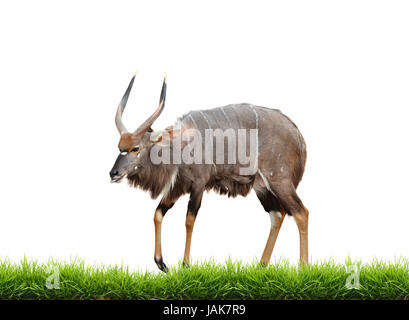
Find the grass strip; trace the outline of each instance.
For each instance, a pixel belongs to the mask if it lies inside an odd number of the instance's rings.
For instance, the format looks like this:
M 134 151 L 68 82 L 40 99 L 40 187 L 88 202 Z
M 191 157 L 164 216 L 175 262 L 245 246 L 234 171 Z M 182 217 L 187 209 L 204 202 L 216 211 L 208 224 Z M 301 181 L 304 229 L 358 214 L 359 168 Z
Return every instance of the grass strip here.
M 70 262 L 50 261 L 44 264 L 24 259 L 19 263 L 4 261 L 0 262 L 0 299 L 409 299 L 409 260 L 401 259 L 394 262 L 375 260 L 369 263 L 352 262 L 349 258 L 344 265 L 331 261 L 314 263 L 306 267 L 295 265 L 281 260 L 264 268 L 256 263 L 246 264 L 229 260 L 224 264 L 209 262 L 200 262 L 185 268 L 179 266 L 171 268 L 167 274 L 141 271 L 130 271 L 126 266 L 88 266 L 82 261 L 77 259 Z M 350 282 L 355 288 L 346 285 L 348 277 L 354 279 Z M 358 270 L 354 278 L 352 270 Z

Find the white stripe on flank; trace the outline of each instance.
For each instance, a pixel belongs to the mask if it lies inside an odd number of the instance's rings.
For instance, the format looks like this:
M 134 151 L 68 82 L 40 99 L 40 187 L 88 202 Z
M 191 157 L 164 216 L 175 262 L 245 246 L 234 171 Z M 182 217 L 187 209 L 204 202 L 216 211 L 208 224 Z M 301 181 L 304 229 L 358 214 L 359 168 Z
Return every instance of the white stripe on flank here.
M 229 118 L 226 113 L 223 106 L 222 108 L 221 106 L 221 110 L 228 123 L 230 127 L 231 129 L 232 127 L 232 126 Z
M 192 121 L 194 125 L 196 128 L 197 129 L 199 129 L 199 127 L 198 127 L 196 122 L 192 116 L 191 113 L 189 113 L 189 117 Z
M 202 111 L 199 111 L 199 112 L 205 120 L 207 122 L 209 130 L 210 129 L 211 129 L 210 123 L 208 119 Z
M 259 134 L 258 130 L 259 124 L 259 116 L 256 110 L 253 105 L 249 105 L 249 106 L 252 110 L 255 115 L 256 125 L 257 135 L 256 142 L 257 158 L 257 162 L 258 164 L 258 159 L 260 151 L 259 148 Z
M 276 197 L 277 197 L 273 191 L 272 190 L 269 184 L 267 179 L 266 178 L 260 170 L 259 168 L 258 172 L 262 179 L 268 191 L 269 191 Z
M 209 121 L 205 114 L 201 111 L 199 111 L 199 112 L 205 120 L 207 123 L 209 129 L 212 129 Z M 214 168 L 216 175 L 217 173 L 217 167 L 215 163 L 213 163 L 213 168 Z
M 256 123 L 256 129 L 258 129 L 259 116 L 256 110 L 253 105 L 249 105 L 249 106 L 252 110 L 255 115 Z

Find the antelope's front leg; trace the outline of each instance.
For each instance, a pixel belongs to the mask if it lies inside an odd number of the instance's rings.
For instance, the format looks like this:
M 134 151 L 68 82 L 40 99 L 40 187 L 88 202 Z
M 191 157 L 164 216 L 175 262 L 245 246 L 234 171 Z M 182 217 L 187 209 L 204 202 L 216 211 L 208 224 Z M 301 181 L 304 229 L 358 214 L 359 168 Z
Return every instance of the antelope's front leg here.
M 174 205 L 175 201 L 168 203 L 162 199 L 154 213 L 155 236 L 155 251 L 154 258 L 155 262 L 160 270 L 164 272 L 168 271 L 167 267 L 163 261 L 161 241 L 161 232 L 162 222 L 163 218 L 168 210 Z
M 193 229 L 195 221 L 198 211 L 200 207 L 203 194 L 203 190 L 195 190 L 191 192 L 185 224 L 186 228 L 186 239 L 184 257 L 183 262 L 183 266 L 189 265 L 190 259 L 190 255 L 191 241 Z

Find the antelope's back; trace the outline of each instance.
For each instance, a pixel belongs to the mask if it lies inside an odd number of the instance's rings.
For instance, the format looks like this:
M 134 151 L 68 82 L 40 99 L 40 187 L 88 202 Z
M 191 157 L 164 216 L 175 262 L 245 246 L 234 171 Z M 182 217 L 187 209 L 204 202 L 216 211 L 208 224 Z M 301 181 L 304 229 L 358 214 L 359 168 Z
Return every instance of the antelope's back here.
M 272 179 L 283 179 L 287 178 L 291 179 L 296 188 L 303 175 L 306 159 L 306 146 L 303 138 L 296 125 L 285 115 L 280 110 L 257 106 L 251 104 L 243 103 L 241 104 L 233 104 L 212 109 L 192 111 L 186 114 L 180 118 L 182 126 L 198 129 L 204 138 L 206 129 L 220 129 L 224 131 L 228 129 L 255 129 L 258 131 L 257 138 L 257 169 L 266 174 Z M 240 176 L 238 170 L 240 166 L 227 164 L 214 166 L 219 176 L 226 175 Z M 251 149 L 246 144 L 246 151 L 248 155 Z

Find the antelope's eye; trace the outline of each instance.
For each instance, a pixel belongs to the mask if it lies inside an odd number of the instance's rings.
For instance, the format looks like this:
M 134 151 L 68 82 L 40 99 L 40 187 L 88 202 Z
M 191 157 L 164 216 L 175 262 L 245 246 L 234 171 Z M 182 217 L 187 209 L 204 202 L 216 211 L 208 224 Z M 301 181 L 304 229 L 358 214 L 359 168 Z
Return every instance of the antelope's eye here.
M 139 147 L 138 146 L 134 147 L 131 151 L 132 152 L 138 152 L 139 151 Z

